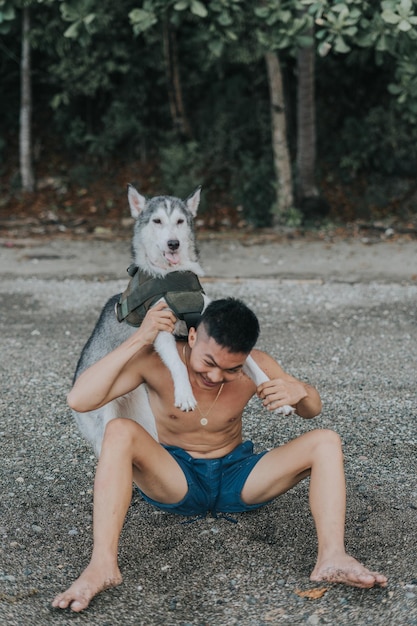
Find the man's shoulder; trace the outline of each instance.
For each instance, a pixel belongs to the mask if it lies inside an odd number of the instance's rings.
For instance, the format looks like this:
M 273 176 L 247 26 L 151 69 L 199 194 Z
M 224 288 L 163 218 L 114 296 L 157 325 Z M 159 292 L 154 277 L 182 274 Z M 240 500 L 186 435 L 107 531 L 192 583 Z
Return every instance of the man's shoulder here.
M 254 348 L 250 353 L 253 359 L 259 364 L 263 361 L 269 361 L 274 359 L 269 355 L 269 354 L 264 351 L 257 348 Z
M 270 377 L 275 377 L 283 372 L 282 368 L 276 359 L 269 354 L 261 350 L 257 349 L 253 349 L 251 353 L 252 357 L 260 368 Z
M 162 368 L 163 364 L 160 357 L 152 344 L 143 348 L 140 353 L 136 354 L 130 362 L 128 367 L 136 372 L 146 378 L 146 374 L 155 369 L 159 369 L 159 364 Z

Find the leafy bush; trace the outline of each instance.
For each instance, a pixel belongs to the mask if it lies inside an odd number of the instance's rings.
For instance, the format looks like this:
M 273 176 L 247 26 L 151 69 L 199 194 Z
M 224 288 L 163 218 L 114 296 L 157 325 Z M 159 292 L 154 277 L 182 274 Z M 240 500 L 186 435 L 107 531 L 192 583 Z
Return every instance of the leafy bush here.
M 375 107 L 363 118 L 347 118 L 340 132 L 340 143 L 344 150 L 344 154 L 341 154 L 340 167 L 353 176 L 362 171 L 373 171 L 388 175 L 401 173 L 407 175 L 414 173 L 417 165 L 417 129 L 406 122 L 393 107 Z
M 246 220 L 258 227 L 267 227 L 271 225 L 272 215 L 271 210 L 276 196 L 274 188 L 274 175 L 272 158 L 269 152 L 258 157 L 253 153 L 247 152 L 240 155 L 240 162 L 234 170 L 231 183 L 231 193 L 234 200 L 243 207 L 243 214 Z
M 160 167 L 162 184 L 165 189 L 169 190 L 169 194 L 185 199 L 194 191 L 199 184 L 204 184 L 204 180 L 202 180 L 202 157 L 199 144 L 195 141 L 180 143 L 177 141 L 161 148 L 159 152 L 160 160 Z

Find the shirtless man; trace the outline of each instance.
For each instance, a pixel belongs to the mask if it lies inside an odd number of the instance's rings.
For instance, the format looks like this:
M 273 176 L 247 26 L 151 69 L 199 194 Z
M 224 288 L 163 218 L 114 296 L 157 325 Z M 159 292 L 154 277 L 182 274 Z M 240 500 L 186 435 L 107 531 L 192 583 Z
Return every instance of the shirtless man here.
M 134 420 L 120 418 L 110 421 L 106 428 L 94 486 L 93 550 L 90 562 L 78 579 L 52 602 L 54 607 L 78 612 L 86 608 L 95 594 L 123 582 L 117 560 L 119 536 L 132 496 L 132 482 L 136 483 L 145 499 L 166 511 L 188 516 L 244 511 L 260 507 L 288 490 L 305 477 L 310 476 L 310 504 L 318 538 L 318 557 L 310 579 L 367 588 L 387 585 L 386 577 L 368 569 L 346 553 L 344 545 L 345 484 L 341 443 L 337 434 L 330 430 L 313 430 L 271 451 L 254 455 L 251 442 L 242 442 L 242 413 L 251 396 L 257 394 L 269 411 L 290 404 L 302 418 L 312 418 L 320 413 L 321 401 L 317 390 L 284 372 L 275 360 L 263 352 L 253 349 L 259 333 L 259 326 L 255 315 L 240 300 L 226 299 L 212 302 L 203 314 L 201 322 L 189 331 L 188 342 L 177 342 L 177 348 L 188 369 L 191 383 L 199 408 L 186 413 L 175 408 L 172 378 L 152 346 L 158 331 L 174 331 L 175 316 L 161 303 L 148 312 L 141 326 L 129 339 L 82 374 L 68 395 L 68 404 L 78 412 L 92 411 L 146 383 L 160 441 L 156 441 Z M 242 367 L 249 352 L 270 380 L 257 387 L 242 371 Z M 206 484 L 206 490 L 197 490 L 193 478 L 195 471 Z M 216 492 L 216 479 L 222 473 L 220 493 Z

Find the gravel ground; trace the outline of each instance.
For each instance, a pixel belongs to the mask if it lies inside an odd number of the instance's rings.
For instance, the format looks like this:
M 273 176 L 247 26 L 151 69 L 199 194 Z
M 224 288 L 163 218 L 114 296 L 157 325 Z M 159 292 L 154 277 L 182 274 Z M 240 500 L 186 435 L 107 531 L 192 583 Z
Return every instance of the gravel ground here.
M 215 266 L 205 285 L 211 298 L 229 295 L 241 297 L 259 314 L 262 330 L 259 346 L 274 355 L 288 371 L 317 385 L 325 402 L 322 415 L 314 420 L 269 415 L 255 400 L 248 406 L 244 421 L 246 435 L 254 439 L 257 449 L 274 447 L 314 427 L 331 427 L 341 435 L 344 443 L 348 489 L 347 544 L 350 551 L 369 566 L 390 576 L 388 589 L 361 590 L 331 585 L 322 597 L 314 601 L 297 596 L 297 591 L 315 588 L 308 578 L 315 562 L 316 540 L 308 505 L 308 483 L 303 483 L 260 511 L 239 515 L 237 524 L 211 518 L 184 526 L 177 517 L 159 513 L 134 496 L 120 543 L 120 563 L 124 578 L 124 585 L 99 595 L 85 612 L 78 615 L 51 609 L 50 600 L 78 575 L 87 562 L 91 548 L 92 484 L 96 460 L 79 434 L 65 401 L 78 356 L 106 298 L 125 287 L 126 257 L 118 270 L 108 270 L 121 251 L 110 243 L 76 245 L 53 242 L 43 246 L 1 250 L 0 312 L 1 382 L 0 623 L 8 626 L 81 624 L 107 626 L 125 625 L 166 626 L 267 626 L 271 624 L 417 626 L 417 485 L 416 374 L 417 370 L 415 245 L 403 248 L 403 264 L 393 276 L 380 271 L 387 256 L 398 265 L 400 257 L 386 243 L 364 270 L 360 245 L 343 272 L 344 248 L 297 248 L 297 272 L 291 274 L 290 249 L 279 245 L 246 249 L 245 263 L 250 259 L 249 270 L 233 272 L 227 263 L 227 280 L 218 278 L 216 262 L 242 250 L 206 243 L 203 253 Z M 94 254 L 103 273 L 88 264 Z M 278 259 L 283 262 L 273 268 L 264 259 Z

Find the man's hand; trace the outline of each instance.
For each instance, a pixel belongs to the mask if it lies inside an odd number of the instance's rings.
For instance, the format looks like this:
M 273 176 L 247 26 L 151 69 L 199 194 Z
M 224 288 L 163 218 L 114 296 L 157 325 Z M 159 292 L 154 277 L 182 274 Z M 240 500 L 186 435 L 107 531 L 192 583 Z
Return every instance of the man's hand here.
M 280 378 L 267 381 L 258 386 L 257 391 L 258 397 L 263 401 L 262 403 L 268 410 L 273 411 L 285 405 L 289 405 L 295 407 L 302 399 L 307 397 L 308 394 L 303 384 L 297 380 L 291 380 Z
M 138 335 L 143 343 L 151 345 L 160 331 L 173 332 L 176 320 L 174 313 L 168 308 L 165 302 L 162 301 L 158 303 L 147 312 L 143 321 L 137 332 Z
M 164 331 L 171 333 L 174 329 L 176 318 L 165 302 L 159 302 L 156 306 L 148 311 L 140 327 L 126 340 L 109 353 L 81 373 L 67 397 L 69 406 L 80 413 L 98 409 L 114 399 L 122 396 L 136 389 L 144 380 L 143 372 L 138 365 L 150 352 L 149 348 L 153 343 L 158 333 Z

